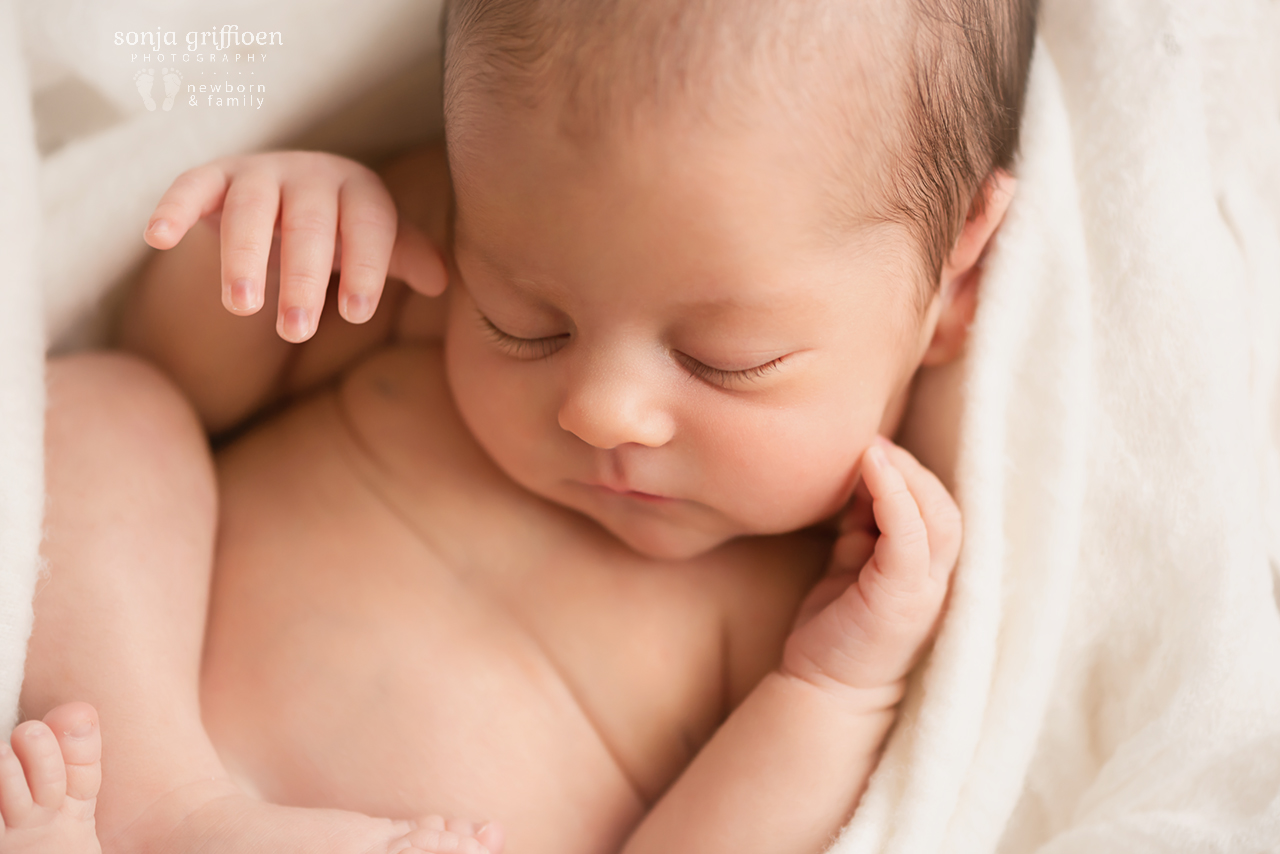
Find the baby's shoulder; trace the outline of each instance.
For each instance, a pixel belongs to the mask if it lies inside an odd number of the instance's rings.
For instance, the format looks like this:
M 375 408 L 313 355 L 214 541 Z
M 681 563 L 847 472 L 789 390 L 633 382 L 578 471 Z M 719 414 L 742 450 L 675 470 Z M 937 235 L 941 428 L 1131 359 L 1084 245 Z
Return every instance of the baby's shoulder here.
M 474 440 L 456 410 L 446 381 L 442 346 L 438 343 L 391 344 L 375 351 L 347 372 L 337 388 L 337 402 L 355 439 L 384 469 L 413 486 L 415 480 L 428 477 L 434 485 L 458 476 L 470 482 L 493 477 L 496 470 Z

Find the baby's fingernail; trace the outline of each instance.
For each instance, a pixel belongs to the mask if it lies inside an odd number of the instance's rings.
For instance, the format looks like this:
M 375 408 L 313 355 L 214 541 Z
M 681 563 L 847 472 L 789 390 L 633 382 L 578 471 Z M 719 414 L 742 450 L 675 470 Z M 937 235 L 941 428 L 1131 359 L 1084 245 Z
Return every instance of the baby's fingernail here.
M 883 467 L 887 462 L 883 448 L 879 445 L 872 445 L 867 449 L 866 456 L 867 462 L 872 468 L 879 469 Z
M 291 341 L 300 341 L 307 337 L 310 332 L 310 325 L 306 310 L 299 307 L 293 307 L 286 312 L 283 325 L 284 337 Z
M 892 447 L 894 443 L 888 438 L 882 435 L 877 435 L 875 438 L 877 443 L 882 447 Z
M 345 297 L 345 308 L 343 314 L 348 321 L 354 323 L 362 323 L 369 319 L 372 314 L 370 307 L 370 300 L 361 294 L 350 294 Z
M 148 223 L 147 232 L 152 234 L 159 235 L 168 231 L 171 227 L 169 222 L 164 219 L 158 219 Z
M 86 738 L 92 733 L 93 729 L 92 721 L 88 719 L 81 719 L 68 730 L 64 733 L 70 737 L 76 739 L 82 739 Z
M 231 288 L 231 299 L 233 307 L 237 310 L 242 311 L 250 310 L 256 307 L 256 293 L 252 281 L 246 278 L 240 278 L 233 282 Z

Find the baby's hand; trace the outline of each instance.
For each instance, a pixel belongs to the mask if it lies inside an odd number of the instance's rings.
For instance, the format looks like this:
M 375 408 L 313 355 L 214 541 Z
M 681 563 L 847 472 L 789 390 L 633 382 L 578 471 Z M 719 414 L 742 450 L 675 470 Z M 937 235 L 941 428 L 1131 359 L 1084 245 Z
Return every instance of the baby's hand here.
M 294 342 L 306 341 L 316 330 L 332 271 L 339 270 L 338 306 L 342 316 L 352 323 L 363 323 L 373 316 L 388 274 L 432 297 L 445 289 L 446 273 L 438 252 L 424 234 L 398 217 L 392 198 L 377 175 L 358 163 L 334 155 L 312 152 L 278 152 L 221 159 L 181 174 L 159 202 L 143 236 L 153 248 L 171 249 L 199 219 L 220 212 L 222 304 L 235 315 L 254 315 L 263 305 L 268 260 L 278 222 L 280 241 L 280 293 L 276 328 L 281 337 Z
M 891 706 L 898 700 L 904 680 L 935 628 L 948 588 L 950 574 L 957 559 L 962 533 L 960 511 L 940 481 L 903 449 L 882 440 L 863 453 L 861 486 L 834 549 L 827 575 L 806 598 L 784 652 L 782 672 L 843 696 L 853 695 L 873 705 Z

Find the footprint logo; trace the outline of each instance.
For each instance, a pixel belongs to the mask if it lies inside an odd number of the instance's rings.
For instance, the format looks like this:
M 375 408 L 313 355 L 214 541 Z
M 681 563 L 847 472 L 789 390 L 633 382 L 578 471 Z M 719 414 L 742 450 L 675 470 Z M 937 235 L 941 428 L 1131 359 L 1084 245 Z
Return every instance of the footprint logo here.
M 182 79 L 180 72 L 176 69 L 163 68 L 162 71 L 162 80 L 164 84 L 165 92 L 165 99 L 162 106 L 163 111 L 170 111 L 174 105 L 175 99 L 178 93 Z
M 137 72 L 134 76 L 134 82 L 147 110 L 153 112 L 156 108 L 156 103 L 151 95 L 154 79 L 153 69 L 144 69 Z

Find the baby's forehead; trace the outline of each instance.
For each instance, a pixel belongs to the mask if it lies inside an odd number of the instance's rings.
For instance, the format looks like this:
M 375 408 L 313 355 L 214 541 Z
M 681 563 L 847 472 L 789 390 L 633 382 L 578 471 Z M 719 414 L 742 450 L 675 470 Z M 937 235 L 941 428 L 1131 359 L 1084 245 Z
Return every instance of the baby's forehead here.
M 451 0 L 446 28 L 446 111 L 459 106 L 462 94 L 477 89 L 526 104 L 557 100 L 570 126 L 587 132 L 627 118 L 637 110 L 703 112 L 725 121 L 736 112 L 750 112 L 757 96 L 771 97 L 793 110 L 819 110 L 835 121 L 851 109 L 850 100 L 882 102 L 904 75 L 910 3 L 881 0 L 539 0 Z
M 446 127 L 452 148 L 473 130 L 482 113 L 534 110 L 553 113 L 563 135 L 593 147 L 601 137 L 632 134 L 637 124 L 692 123 L 735 134 L 764 125 L 788 127 L 793 145 L 788 155 L 818 164 L 836 207 L 832 221 L 859 221 L 883 195 L 879 188 L 901 146 L 903 89 L 908 62 L 893 53 L 905 51 L 910 3 L 895 0 L 493 0 L 452 0 L 446 31 Z
M 921 284 L 936 285 L 946 256 L 992 173 L 1013 170 L 1035 31 L 1037 0 L 449 0 L 445 22 L 445 131 L 450 150 L 466 148 L 479 120 L 524 106 L 556 115 L 566 136 L 587 138 L 626 129 L 630 121 L 673 116 L 732 128 L 772 121 L 804 140 L 804 156 L 826 167 L 837 225 L 892 221 L 912 231 L 923 254 Z

